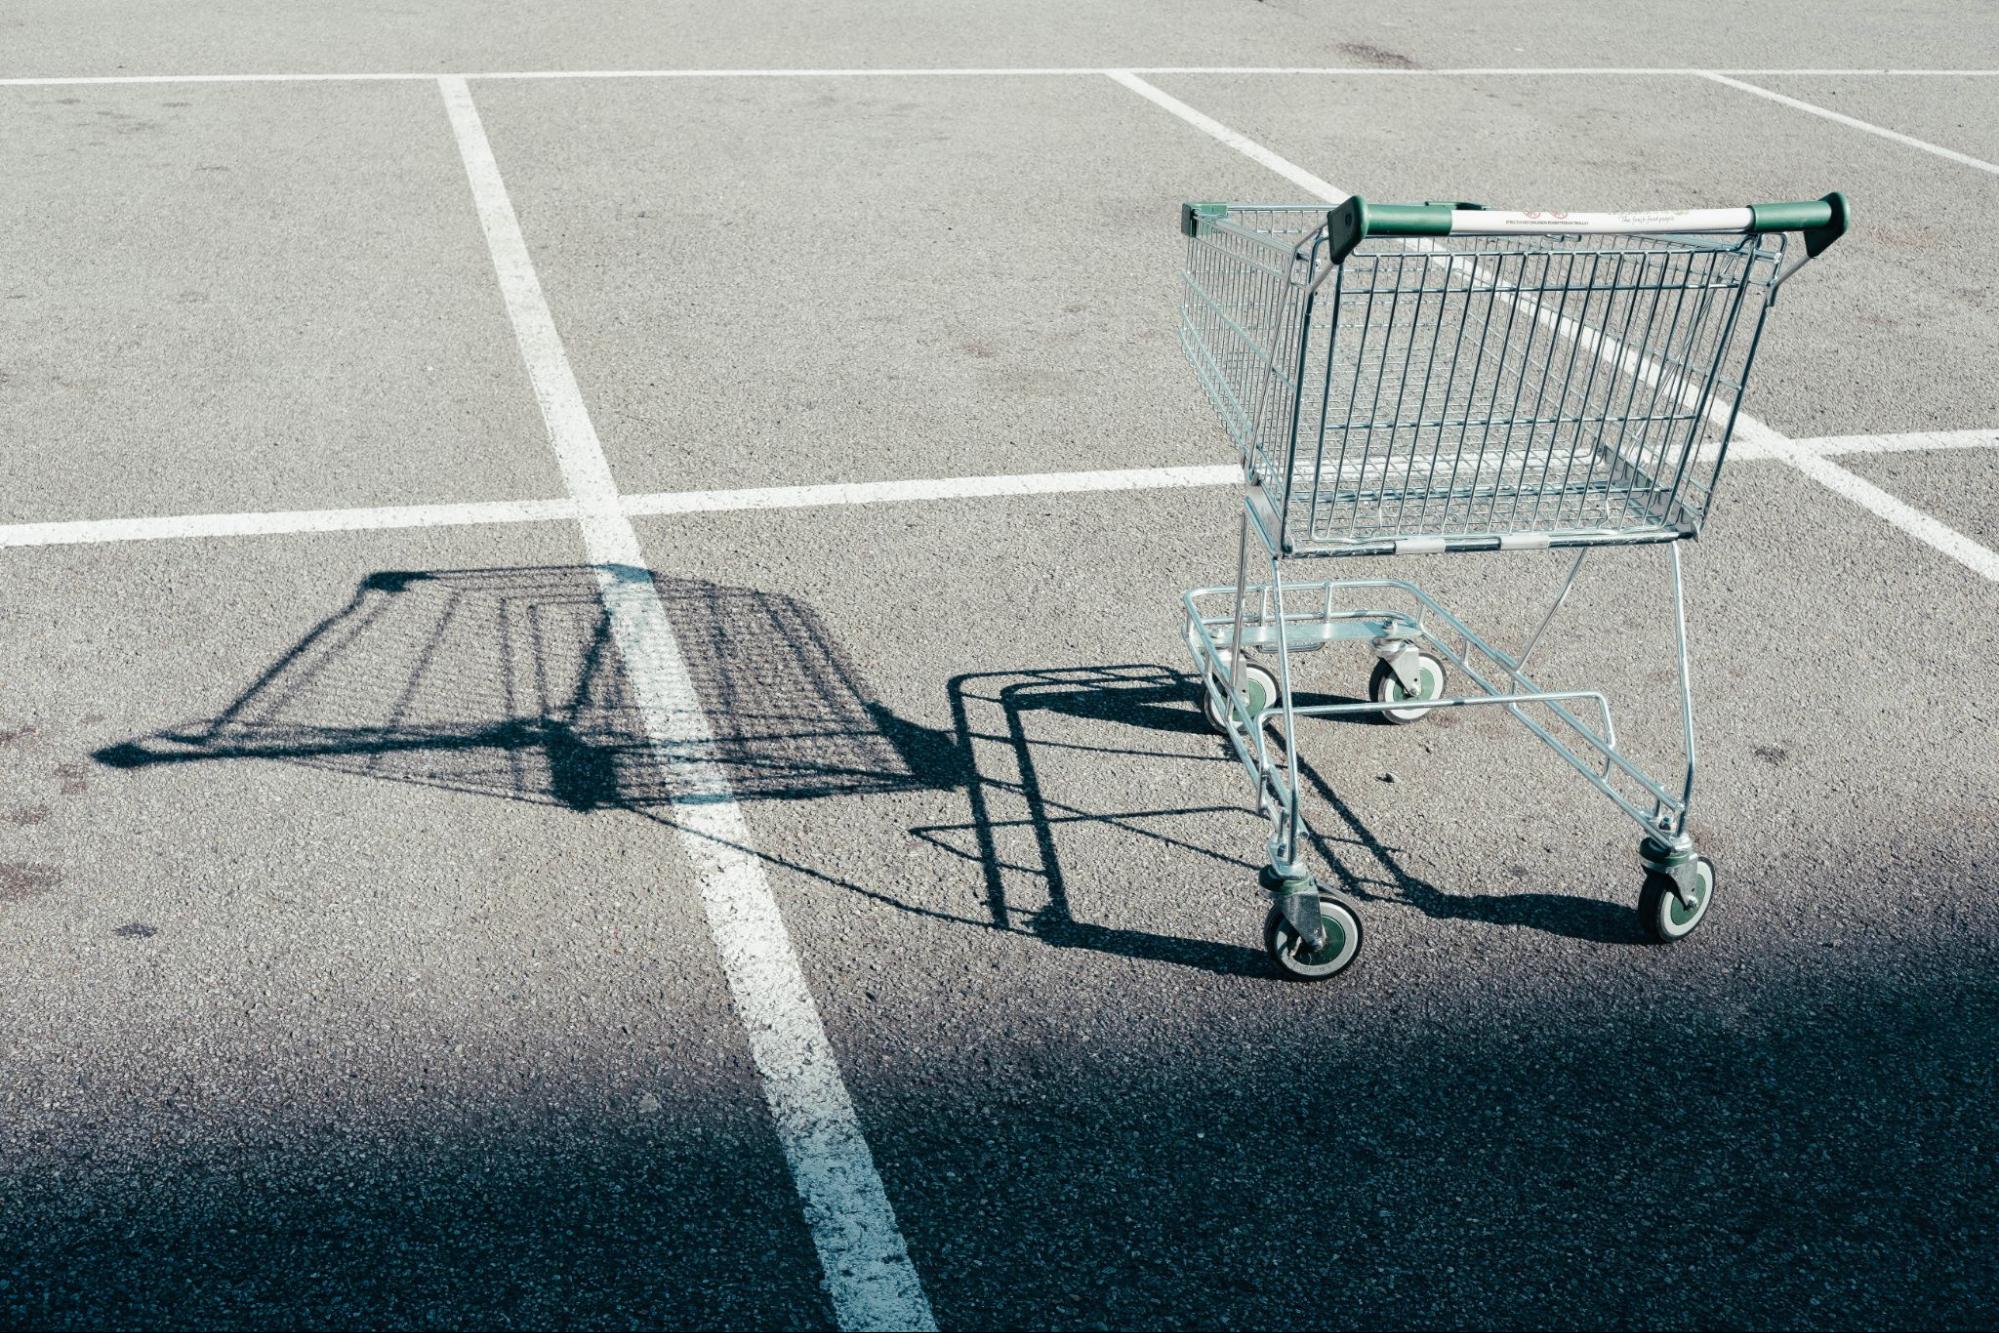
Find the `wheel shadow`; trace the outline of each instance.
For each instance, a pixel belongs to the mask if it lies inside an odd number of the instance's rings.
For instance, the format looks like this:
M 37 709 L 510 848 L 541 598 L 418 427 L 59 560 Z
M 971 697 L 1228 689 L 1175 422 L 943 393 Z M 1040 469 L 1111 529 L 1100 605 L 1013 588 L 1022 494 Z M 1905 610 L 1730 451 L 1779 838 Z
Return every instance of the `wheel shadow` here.
M 1255 882 L 1264 830 L 1245 802 L 1116 808 L 1101 801 L 1094 784 L 1051 778 L 1048 756 L 1090 752 L 1093 762 L 1128 765 L 1141 760 L 1167 787 L 1187 788 L 1164 766 L 1191 763 L 1204 770 L 1191 783 L 1197 790 L 1242 793 L 1243 778 L 1231 752 L 1214 741 L 1199 706 L 1198 683 L 1191 675 L 1150 664 L 962 675 L 948 685 L 960 751 L 971 757 L 967 823 L 913 829 L 917 836 L 981 864 L 988 918 L 996 928 L 1028 931 L 1059 947 L 1083 947 L 1232 974 L 1271 974 L 1261 950 L 1109 928 L 1091 923 L 1078 911 L 1064 854 L 1084 835 L 1110 833 L 1166 845 L 1185 858 L 1210 861 L 1223 891 Z M 1409 869 L 1400 850 L 1379 837 L 1317 767 L 1301 760 L 1300 771 L 1317 800 L 1309 833 L 1326 885 L 1354 900 L 1407 906 L 1433 919 L 1528 929 L 1603 944 L 1642 943 L 1643 934 L 1630 908 L 1593 899 L 1540 892 L 1451 893 Z M 1079 719 L 1153 732 L 1165 745 L 1069 734 L 1063 725 Z M 1224 841 L 1189 833 L 1192 819 L 1234 815 Z M 1301 701 L 1342 702 L 1340 695 L 1300 693 Z M 1332 725 L 1381 725 L 1365 714 Z M 1191 734 L 1204 743 L 1191 751 L 1184 742 Z
M 1239 804 L 1122 805 L 1104 800 L 1104 786 L 1080 778 L 1101 764 L 1127 771 L 1135 762 L 1158 774 L 1162 766 L 1192 764 L 1219 777 L 1219 762 L 1187 676 L 1155 665 L 1136 664 L 963 674 L 947 684 L 959 750 L 971 758 L 966 789 L 968 821 L 913 828 L 913 836 L 981 867 L 987 923 L 995 929 L 1029 934 L 1057 948 L 1077 948 L 1229 975 L 1270 976 L 1273 971 L 1259 948 L 1097 923 L 1076 909 L 1064 855 L 1085 837 L 1115 866 L 1128 864 L 1118 840 L 1149 842 L 1211 867 L 1222 884 L 1254 883 L 1256 867 L 1174 827 L 1200 817 L 1240 817 Z M 1112 888 L 1129 899 L 1133 886 L 1119 881 Z M 1136 737 L 1159 736 L 1163 744 L 1147 745 Z M 1073 775 L 1083 790 L 1066 792 Z M 1064 777 L 1050 777 L 1051 760 Z
M 1408 870 L 1401 859 L 1400 850 L 1383 842 L 1310 762 L 1300 759 L 1300 771 L 1310 789 L 1337 820 L 1338 828 L 1328 828 L 1323 816 L 1307 825 L 1307 834 L 1322 863 L 1330 870 L 1334 887 L 1354 900 L 1389 902 L 1410 907 L 1433 919 L 1523 928 L 1599 944 L 1642 944 L 1647 941 L 1637 913 L 1631 907 L 1595 899 L 1543 892 L 1453 893 Z M 1380 873 L 1362 873 L 1371 865 Z

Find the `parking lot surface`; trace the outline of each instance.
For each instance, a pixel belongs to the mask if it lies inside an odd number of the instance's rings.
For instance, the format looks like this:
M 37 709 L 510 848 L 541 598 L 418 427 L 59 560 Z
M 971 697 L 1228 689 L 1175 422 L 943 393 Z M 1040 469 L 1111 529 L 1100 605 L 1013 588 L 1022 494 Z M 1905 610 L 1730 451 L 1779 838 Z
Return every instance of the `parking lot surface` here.
M 0 1319 L 11 1326 L 1340 1327 L 1983 1326 L 1992 1317 L 1999 952 L 1999 521 L 1998 254 L 1999 42 L 1964 4 L 1712 11 L 1450 4 L 1404 20 L 1310 1 L 1217 4 L 696 8 L 324 10 L 30 4 L 0 23 L 0 842 Z M 1497 711 L 1458 710 L 1403 728 L 1325 721 L 1304 735 L 1311 868 L 1359 909 L 1367 944 L 1352 972 L 1319 987 L 1281 981 L 1260 946 L 1264 826 L 1240 769 L 1200 718 L 1178 596 L 1233 576 L 1234 456 L 1177 343 L 1182 199 L 1305 200 L 1313 183 L 1373 198 L 1634 209 L 1848 194 L 1855 230 L 1782 290 L 1714 517 L 1685 555 L 1700 763 L 1692 825 L 1722 887 L 1693 939 L 1648 945 L 1637 918 L 1636 830 Z M 1593 557 L 1538 661 L 1549 683 L 1603 689 L 1636 756 L 1677 772 L 1679 733 L 1665 557 L 1647 547 Z M 1532 632 L 1567 566 L 1556 554 L 1382 560 L 1507 645 Z M 1364 651 L 1310 657 L 1299 690 L 1326 700 L 1364 693 Z

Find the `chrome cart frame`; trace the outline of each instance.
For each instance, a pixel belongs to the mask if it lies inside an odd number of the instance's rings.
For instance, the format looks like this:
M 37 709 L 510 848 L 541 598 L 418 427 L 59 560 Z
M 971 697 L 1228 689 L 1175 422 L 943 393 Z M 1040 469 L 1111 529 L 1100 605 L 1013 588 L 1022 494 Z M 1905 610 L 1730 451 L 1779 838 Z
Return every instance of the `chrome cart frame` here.
M 1782 282 L 1845 232 L 1848 206 L 1837 193 L 1812 202 L 1635 214 L 1506 213 L 1463 204 L 1373 205 L 1353 197 L 1334 207 L 1187 204 L 1181 214 L 1188 245 L 1180 340 L 1240 453 L 1245 481 L 1235 582 L 1185 593 L 1186 641 L 1204 683 L 1203 707 L 1249 773 L 1271 829 L 1263 883 L 1276 898 L 1265 924 L 1265 946 L 1287 974 L 1316 979 L 1342 971 L 1359 951 L 1361 926 L 1350 905 L 1323 893 L 1300 861 L 1298 719 L 1361 714 L 1409 724 L 1440 708 L 1502 706 L 1643 829 L 1641 915 L 1659 940 L 1683 938 L 1704 918 L 1715 888 L 1713 863 L 1696 853 L 1688 828 L 1696 761 L 1679 541 L 1697 536 L 1710 508 L 1767 313 Z M 1657 779 L 1620 750 L 1608 700 L 1598 689 L 1543 689 L 1526 670 L 1595 547 L 1665 545 L 1686 769 L 1677 783 Z M 1286 579 L 1285 565 L 1295 559 L 1555 549 L 1577 552 L 1549 609 L 1517 654 L 1494 645 L 1409 579 Z M 1294 657 L 1346 639 L 1369 643 L 1376 659 L 1366 702 L 1299 704 L 1293 690 Z M 1786 233 L 1802 232 L 1805 254 L 1785 264 Z M 1452 671 L 1473 688 L 1447 692 Z M 1251 655 L 1274 657 L 1274 674 Z

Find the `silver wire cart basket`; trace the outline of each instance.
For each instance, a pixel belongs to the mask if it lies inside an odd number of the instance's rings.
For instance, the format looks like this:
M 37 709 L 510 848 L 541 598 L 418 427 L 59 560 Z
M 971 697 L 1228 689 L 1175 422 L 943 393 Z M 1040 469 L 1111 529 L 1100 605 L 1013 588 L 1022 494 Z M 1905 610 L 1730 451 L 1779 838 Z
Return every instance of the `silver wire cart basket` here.
M 1640 916 L 1655 939 L 1678 940 L 1699 925 L 1713 897 L 1716 875 L 1687 832 L 1695 756 L 1678 541 L 1696 536 L 1708 514 L 1765 317 L 1782 282 L 1846 231 L 1847 201 L 1835 193 L 1817 201 L 1651 213 L 1499 212 L 1468 204 L 1292 206 L 1198 203 L 1181 208 L 1187 245 L 1180 341 L 1240 453 L 1245 486 L 1235 583 L 1185 593 L 1186 639 L 1203 683 L 1204 710 L 1247 769 L 1270 827 L 1265 947 L 1285 974 L 1317 980 L 1341 972 L 1358 953 L 1362 930 L 1351 905 L 1323 891 L 1300 862 L 1298 719 L 1355 713 L 1408 724 L 1444 707 L 1502 706 L 1642 827 Z M 1600 690 L 1540 688 L 1525 669 L 1593 547 L 1667 546 L 1686 769 L 1677 784 L 1656 779 L 1619 750 L 1607 700 Z M 1576 550 L 1552 607 L 1517 654 L 1493 646 L 1409 579 L 1287 579 L 1284 565 L 1298 558 L 1554 549 Z M 1368 642 L 1376 655 L 1366 701 L 1301 705 L 1293 695 L 1294 656 L 1347 638 Z M 1801 232 L 1805 255 L 1784 263 L 1789 232 Z

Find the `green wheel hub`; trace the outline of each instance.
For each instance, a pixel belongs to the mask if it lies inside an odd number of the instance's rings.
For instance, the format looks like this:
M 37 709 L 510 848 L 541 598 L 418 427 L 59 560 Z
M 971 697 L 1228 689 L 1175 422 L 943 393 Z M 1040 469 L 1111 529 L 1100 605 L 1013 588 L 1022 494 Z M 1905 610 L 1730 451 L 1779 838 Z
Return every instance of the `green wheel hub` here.
M 1317 951 L 1304 948 L 1302 942 L 1293 946 L 1291 953 L 1293 960 L 1308 967 L 1323 966 L 1337 959 L 1347 946 L 1350 935 L 1345 925 L 1335 914 L 1325 914 L 1322 919 L 1326 937 L 1322 946 Z
M 1668 895 L 1665 906 L 1667 920 L 1676 930 L 1683 931 L 1691 928 L 1705 912 L 1712 894 L 1712 881 L 1711 872 L 1697 875 L 1697 883 L 1694 893 L 1694 902 L 1690 905 L 1683 903 L 1677 894 Z
M 1363 938 L 1359 919 L 1345 904 L 1321 891 L 1319 897 L 1321 921 L 1325 931 L 1325 941 L 1319 949 L 1305 949 L 1291 924 L 1284 918 L 1281 906 L 1274 905 L 1265 919 L 1264 941 L 1267 953 L 1282 972 L 1293 979 L 1309 981 L 1325 980 L 1346 970 L 1358 954 Z
M 1712 904 L 1716 886 L 1714 864 L 1705 857 L 1694 857 L 1692 863 L 1695 870 L 1691 904 L 1682 902 L 1673 876 L 1665 871 L 1656 869 L 1648 871 L 1640 897 L 1639 910 L 1645 930 L 1656 940 L 1667 944 L 1689 935 L 1701 923 Z
M 1428 701 L 1441 697 L 1443 688 L 1443 675 L 1431 660 L 1425 659 L 1419 668 L 1419 687 L 1417 692 L 1411 693 L 1404 688 L 1399 679 L 1391 679 L 1387 688 L 1387 702 L 1402 702 L 1407 700 Z
M 1445 697 L 1448 676 L 1443 662 L 1428 651 L 1419 651 L 1416 664 L 1416 686 L 1413 691 L 1405 685 L 1387 660 L 1377 660 L 1369 682 L 1369 697 L 1378 704 L 1398 704 L 1408 702 L 1427 702 Z M 1432 710 L 1424 709 L 1398 712 L 1392 709 L 1385 709 L 1376 715 L 1383 721 L 1393 725 L 1405 725 L 1422 720 Z
M 1227 703 L 1230 663 L 1225 659 L 1214 665 L 1211 683 L 1204 682 L 1202 686 L 1202 708 L 1210 726 L 1217 731 L 1225 733 L 1235 728 L 1235 720 Z M 1252 661 L 1246 661 L 1241 666 L 1240 683 L 1245 701 L 1252 717 L 1258 716 L 1277 701 L 1277 682 L 1268 669 Z M 1219 690 L 1225 698 L 1218 707 L 1213 690 Z

